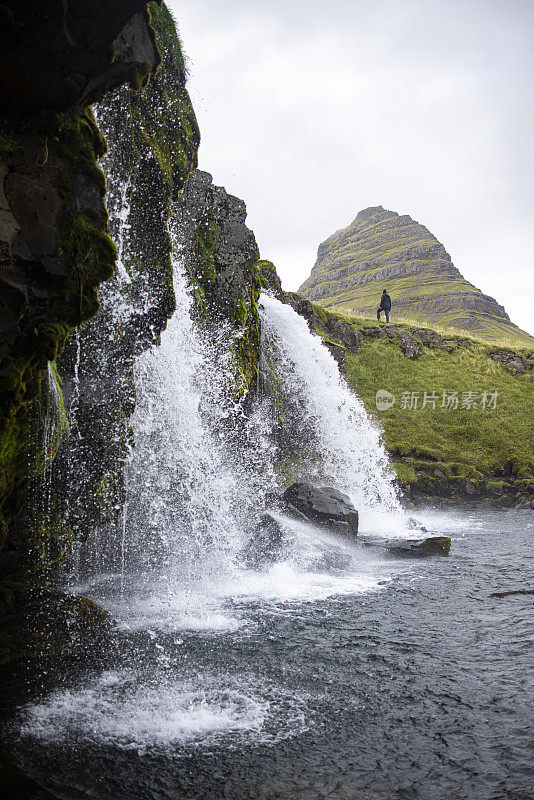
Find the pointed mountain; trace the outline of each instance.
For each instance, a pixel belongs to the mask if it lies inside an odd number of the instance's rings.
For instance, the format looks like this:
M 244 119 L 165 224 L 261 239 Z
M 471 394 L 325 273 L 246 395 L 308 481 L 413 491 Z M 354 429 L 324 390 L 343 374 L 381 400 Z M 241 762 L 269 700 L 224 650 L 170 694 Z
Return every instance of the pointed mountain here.
M 430 231 L 407 215 L 401 215 L 378 206 L 361 210 L 352 223 L 334 234 L 319 246 L 317 259 L 310 276 L 299 289 L 299 293 L 328 309 L 355 316 L 375 316 L 383 287 L 387 289 L 393 301 L 393 319 L 401 319 L 422 325 L 447 327 L 488 340 L 493 343 L 505 341 L 518 347 L 534 347 L 534 338 L 511 322 L 504 308 L 465 279 L 453 263 L 445 248 Z

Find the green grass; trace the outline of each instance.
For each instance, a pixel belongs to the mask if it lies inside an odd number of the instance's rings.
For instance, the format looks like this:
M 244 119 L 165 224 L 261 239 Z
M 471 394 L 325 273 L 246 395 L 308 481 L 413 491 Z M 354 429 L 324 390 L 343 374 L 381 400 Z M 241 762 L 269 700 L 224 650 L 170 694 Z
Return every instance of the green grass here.
M 387 339 L 366 339 L 361 351 L 356 355 L 346 352 L 346 373 L 349 384 L 362 399 L 367 409 L 383 429 L 386 447 L 395 459 L 401 459 L 399 478 L 408 482 L 415 469 L 431 466 L 439 469 L 448 476 L 462 475 L 474 478 L 490 477 L 530 480 L 534 475 L 533 423 L 534 401 L 534 383 L 531 370 L 521 376 L 512 376 L 488 356 L 488 347 L 472 339 L 468 348 L 458 347 L 452 352 L 422 347 L 419 356 L 412 360 L 405 357 L 394 341 Z M 496 410 L 470 409 L 441 409 L 441 394 L 445 391 L 458 391 L 461 403 L 462 392 L 478 392 L 479 400 L 484 392 L 498 392 Z M 377 411 L 374 395 L 380 389 L 384 389 L 396 396 L 396 404 L 388 411 Z M 418 409 L 401 408 L 402 392 L 420 392 Z M 435 407 L 421 408 L 424 391 L 437 393 L 440 397 Z

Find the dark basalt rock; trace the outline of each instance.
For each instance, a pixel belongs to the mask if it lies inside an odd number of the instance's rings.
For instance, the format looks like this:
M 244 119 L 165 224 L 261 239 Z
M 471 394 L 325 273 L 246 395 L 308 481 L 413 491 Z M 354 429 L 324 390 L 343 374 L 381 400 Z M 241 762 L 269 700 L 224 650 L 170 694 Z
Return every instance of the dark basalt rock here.
M 355 328 L 349 323 L 334 319 L 322 324 L 324 329 L 335 339 L 343 344 L 349 352 L 357 353 L 360 349 L 362 345 L 362 334 L 355 330 Z
M 385 333 L 389 338 L 398 340 L 399 346 L 403 353 L 409 358 L 414 358 L 419 352 L 419 345 L 414 337 L 407 331 L 397 326 L 391 325 L 385 325 Z
M 298 314 L 299 314 L 308 320 L 315 318 L 314 310 L 311 301 L 305 299 L 299 298 L 297 300 L 295 304 L 291 303 Z
M 521 375 L 526 371 L 532 369 L 533 365 L 532 355 L 530 354 L 525 357 L 524 355 L 516 353 L 512 351 L 507 351 L 502 349 L 489 355 L 494 362 L 500 363 L 511 375 Z
M 417 337 L 422 344 L 429 347 L 437 347 L 441 345 L 443 341 L 442 337 L 437 333 L 431 329 L 423 328 L 416 328 L 411 330 L 412 334 Z
M 275 265 L 268 260 L 260 259 L 257 263 L 257 265 L 260 275 L 262 289 L 270 291 L 277 298 L 283 301 L 284 299 L 284 292 L 283 292 L 280 279 L 277 273 Z
M 190 275 L 199 318 L 208 326 L 213 326 L 219 331 L 222 325 L 226 325 L 233 340 L 229 345 L 234 357 L 235 380 L 235 395 L 242 396 L 255 386 L 259 361 L 260 326 L 257 303 L 262 285 L 259 263 L 259 250 L 253 233 L 245 224 L 247 213 L 244 201 L 230 194 L 222 187 L 213 186 L 211 174 L 194 169 L 175 209 L 175 221 L 180 231 L 184 261 Z
M 88 533 L 93 525 L 116 519 L 123 498 L 121 470 L 129 443 L 128 419 L 134 400 L 129 369 L 117 355 L 134 354 L 157 338 L 174 306 L 167 222 L 171 197 L 175 197 L 196 160 L 198 132 L 185 87 L 183 63 L 169 72 L 169 50 L 178 55 L 180 47 L 169 12 L 156 3 L 150 4 L 152 19 L 145 0 L 70 0 L 63 2 L 5 0 L 0 6 L 0 436 L 0 614 L 6 610 L 1 643 L 7 662 L 23 650 L 69 652 L 95 638 L 94 630 L 107 625 L 99 609 L 83 599 L 47 594 L 45 587 L 76 535 Z M 72 337 L 58 376 L 54 362 L 74 329 L 96 316 L 107 289 L 99 286 L 112 275 L 118 250 L 108 234 L 105 179 L 97 160 L 106 153 L 106 142 L 88 105 L 128 81 L 132 89 L 116 89 L 128 98 L 134 120 L 123 113 L 126 141 L 120 155 L 123 182 L 128 178 L 133 209 L 140 180 L 146 193 L 141 225 L 151 245 L 138 261 L 131 287 L 133 298 L 145 276 L 157 287 L 156 307 L 133 332 L 116 324 L 134 343 L 123 343 L 104 366 L 104 350 L 88 332 L 101 324 L 85 325 L 79 339 L 91 344 L 91 371 L 98 379 L 89 383 L 83 358 L 77 370 L 80 413 L 74 439 L 81 458 L 71 461 L 67 482 L 59 481 L 60 461 L 73 455 L 59 434 L 45 444 L 44 433 L 52 424 L 66 432 L 62 399 L 73 395 L 73 371 L 76 347 Z M 162 59 L 151 20 L 155 23 L 165 63 L 149 85 L 145 83 Z M 40 507 L 44 475 L 49 486 L 46 509 Z M 87 472 L 76 469 L 91 460 L 93 469 Z M 157 128 L 150 114 L 158 105 Z M 133 148 L 138 161 L 128 161 Z
M 347 495 L 331 487 L 317 487 L 307 483 L 294 483 L 283 493 L 283 499 L 290 510 L 295 510 L 309 521 L 313 523 L 318 523 L 339 532 L 356 536 L 358 529 L 358 513 Z
M 362 334 L 367 337 L 374 338 L 385 338 L 386 334 L 383 328 L 378 326 L 371 326 L 362 328 Z
M 323 342 L 333 357 L 336 361 L 340 370 L 343 370 L 345 366 L 345 358 L 346 352 L 344 348 L 331 342 Z
M 450 537 L 442 536 L 436 536 L 423 539 L 400 539 L 363 541 L 364 546 L 385 550 L 388 556 L 396 558 L 424 558 L 432 556 L 445 556 L 449 554 L 451 543 Z
M 356 330 L 352 324 L 328 315 L 319 316 L 315 311 L 312 302 L 295 293 L 286 292 L 281 296 L 282 301 L 291 305 L 298 314 L 304 317 L 307 321 L 311 330 L 325 333 L 343 346 L 343 348 L 353 353 L 358 353 L 361 348 L 363 340 L 362 333 Z M 334 357 L 338 360 L 338 356 L 333 352 Z M 326 346 L 329 347 L 329 343 L 325 342 Z
M 386 548 L 389 555 L 399 558 L 410 558 L 414 557 L 421 558 L 437 555 L 442 556 L 448 555 L 451 547 L 451 537 L 441 536 L 431 537 L 421 540 L 388 540 L 386 543 Z
M 159 63 L 160 58 L 149 19 L 146 0 L 115 0 L 111 3 L 106 0 L 70 0 L 66 2 L 44 2 L 40 0 L 5 0 L 0 7 L 0 104 L 35 113 L 39 109 L 63 111 L 77 103 L 89 104 L 100 98 L 106 91 L 129 81 L 139 88 L 142 82 Z

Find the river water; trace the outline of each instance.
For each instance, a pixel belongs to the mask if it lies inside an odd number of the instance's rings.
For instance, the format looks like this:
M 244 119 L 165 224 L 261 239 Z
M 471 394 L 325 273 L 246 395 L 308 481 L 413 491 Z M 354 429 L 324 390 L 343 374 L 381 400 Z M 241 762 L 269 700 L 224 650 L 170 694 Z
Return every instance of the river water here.
M 297 549 L 308 551 L 308 562 L 279 562 L 263 572 L 243 572 L 236 586 L 223 580 L 211 593 L 211 609 L 174 596 L 159 604 L 138 598 L 135 613 L 111 576 L 92 585 L 92 595 L 112 608 L 120 623 L 116 660 L 105 672 L 86 677 L 81 685 L 67 685 L 18 712 L 13 748 L 24 771 L 60 798 L 110 800 L 231 799 L 368 800 L 468 798 L 474 800 L 525 800 L 533 796 L 534 766 L 532 754 L 532 638 L 534 619 L 531 596 L 492 597 L 492 593 L 532 586 L 532 511 L 418 511 L 416 516 L 432 532 L 452 535 L 450 557 L 407 562 L 384 561 L 343 543 L 343 560 L 327 565 L 320 555 L 335 553 L 336 543 L 318 532 L 314 558 L 296 530 Z

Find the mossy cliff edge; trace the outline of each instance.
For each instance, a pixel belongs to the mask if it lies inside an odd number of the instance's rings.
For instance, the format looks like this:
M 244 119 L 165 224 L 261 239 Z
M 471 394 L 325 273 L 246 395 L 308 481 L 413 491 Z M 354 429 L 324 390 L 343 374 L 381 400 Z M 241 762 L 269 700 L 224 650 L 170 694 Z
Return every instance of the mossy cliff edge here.
M 142 293 L 137 284 L 149 284 L 155 296 L 152 315 L 140 314 L 135 333 L 126 331 L 124 348 L 129 354 L 157 338 L 174 306 L 167 220 L 171 198 L 176 196 L 196 162 L 199 133 L 185 86 L 183 59 L 171 15 L 157 3 L 117 0 L 113 3 L 55 2 L 4 3 L 0 10 L 0 99 L 3 111 L 0 127 L 0 579 L 2 606 L 18 608 L 26 590 L 47 582 L 80 525 L 81 502 L 71 514 L 64 515 L 65 492 L 72 492 L 57 460 L 58 472 L 49 469 L 62 442 L 65 459 L 67 427 L 61 389 L 72 400 L 72 384 L 68 353 L 63 356 L 61 377 L 54 366 L 72 332 L 99 312 L 98 286 L 113 275 L 118 250 L 108 231 L 108 214 L 104 203 L 106 186 L 98 161 L 106 153 L 106 144 L 89 104 L 102 100 L 106 94 L 127 83 L 121 99 L 128 98 L 133 112 L 115 127 L 128 126 L 131 148 L 116 150 L 117 158 L 125 158 L 133 173 L 132 190 L 140 206 L 155 207 L 151 226 L 143 213 L 144 235 L 152 247 L 147 276 L 138 260 L 138 279 L 131 291 Z M 120 479 L 106 481 L 106 470 L 116 478 L 126 445 L 124 420 L 132 406 L 132 389 L 123 359 L 97 388 L 122 387 L 102 403 L 120 423 L 123 438 L 109 449 L 104 440 L 113 439 L 117 428 L 104 431 L 109 418 L 102 414 L 84 440 L 93 464 L 102 456 L 103 464 L 88 475 L 85 514 L 87 523 L 110 513 L 120 494 Z M 155 131 L 154 98 L 170 109 L 168 123 Z M 98 343 L 98 328 L 103 324 L 99 315 L 88 338 L 92 348 Z M 42 509 L 43 481 L 51 502 Z M 101 369 L 98 353 L 93 352 L 91 368 Z M 153 190 L 158 197 L 148 205 L 147 198 Z M 163 59 L 164 63 L 156 77 L 149 81 Z M 96 426 L 99 437 L 89 443 Z M 11 659 L 16 646 L 3 655 Z M 117 117 L 124 111 L 120 99 Z M 107 311 L 113 307 L 112 291 Z
M 71 3 L 65 17 L 51 3 L 47 13 L 35 16 L 49 34 L 37 57 L 41 68 L 58 47 L 58 59 L 76 49 L 73 72 L 79 68 L 84 46 L 93 48 L 87 56 L 92 75 L 73 100 L 28 91 L 27 109 L 19 119 L 13 114 L 3 123 L 2 180 L 16 172 L 19 141 L 30 127 L 41 148 L 25 155 L 24 169 L 34 171 L 32 189 L 41 204 L 34 209 L 26 193 L 14 213 L 8 197 L 2 205 L 3 247 L 5 329 L 2 348 L 4 426 L 0 438 L 4 482 L 0 488 L 3 539 L 0 554 L 0 598 L 7 615 L 0 637 L 1 661 L 6 664 L 43 653 L 60 658 L 104 641 L 111 621 L 85 598 L 67 598 L 50 590 L 56 569 L 74 542 L 100 535 L 111 555 L 125 496 L 124 465 L 133 444 L 129 420 L 135 405 L 134 360 L 144 349 L 156 344 L 174 308 L 172 241 L 179 244 L 191 281 L 199 323 L 229 351 L 231 401 L 244 402 L 256 386 L 260 347 L 258 247 L 247 225 L 245 203 L 213 185 L 210 175 L 196 171 L 199 130 L 187 91 L 184 60 L 174 21 L 164 5 L 137 3 L 133 20 L 121 19 L 119 2 L 110 13 L 120 26 L 108 43 L 105 13 L 111 4 L 102 3 L 88 13 Z M 40 239 L 29 255 L 12 245 L 24 224 L 52 243 L 42 253 Z M 52 628 L 62 630 L 61 614 L 79 617 L 73 636 L 56 636 Z M 59 184 L 56 216 L 47 217 L 50 201 Z M 21 33 L 11 51 L 25 44 Z M 29 203 L 31 219 L 22 218 Z M 43 106 L 35 111 L 36 95 Z M 22 287 L 19 272 L 28 278 Z M 55 147 L 64 155 L 59 163 Z
M 58 363 L 63 381 L 66 407 L 74 433 L 60 451 L 52 469 L 53 509 L 67 524 L 76 540 L 86 539 L 95 529 L 108 526 L 103 535 L 112 543 L 124 499 L 124 466 L 132 442 L 129 419 L 135 404 L 133 366 L 135 357 L 157 341 L 175 307 L 171 245 L 169 227 L 174 207 L 192 169 L 196 166 L 200 134 L 187 90 L 184 62 L 175 24 L 167 8 L 149 5 L 163 62 L 146 86 L 138 90 L 125 86 L 109 94 L 96 106 L 96 113 L 109 148 L 101 163 L 107 175 L 106 203 L 110 214 L 110 233 L 119 250 L 117 271 L 101 289 L 99 314 L 70 339 Z
M 223 346 L 230 349 L 233 378 L 231 390 L 236 398 L 244 399 L 255 386 L 258 369 L 260 345 L 260 325 L 257 303 L 261 289 L 260 273 L 258 268 L 259 250 L 253 233 L 245 224 L 247 211 L 244 201 L 228 193 L 223 188 L 212 185 L 212 176 L 197 169 L 192 174 L 175 211 L 175 220 L 182 244 L 181 253 L 190 276 L 199 323 L 212 333 L 212 338 L 222 337 Z

